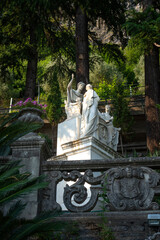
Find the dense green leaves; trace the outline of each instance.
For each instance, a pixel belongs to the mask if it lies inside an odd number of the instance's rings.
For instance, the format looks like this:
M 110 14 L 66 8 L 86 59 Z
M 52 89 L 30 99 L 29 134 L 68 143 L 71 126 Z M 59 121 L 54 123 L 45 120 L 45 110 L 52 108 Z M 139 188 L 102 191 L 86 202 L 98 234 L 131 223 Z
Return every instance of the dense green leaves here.
M 45 187 L 49 184 L 46 182 L 44 182 L 44 177 L 42 176 L 35 178 L 31 178 L 31 174 L 27 172 L 20 173 L 21 166 L 19 165 L 19 161 L 13 161 L 0 166 L 0 205 L 1 209 L 0 214 L 0 232 L 1 240 L 21 240 L 28 239 L 29 236 L 36 236 L 40 235 L 42 239 L 50 239 L 53 235 L 54 231 L 59 231 L 62 227 L 62 223 L 56 222 L 53 221 L 55 216 L 59 215 L 55 212 L 49 213 L 44 213 L 31 220 L 20 219 L 20 216 L 24 209 L 27 203 L 22 203 L 23 197 L 31 192 Z M 8 211 L 5 210 L 8 209 Z
M 36 190 L 40 188 L 46 187 L 48 184 L 44 182 L 44 177 L 42 176 L 38 178 L 33 178 L 29 179 L 29 178 L 31 175 L 31 174 L 26 172 L 26 173 L 21 174 L 20 175 L 19 170 L 21 166 L 18 166 L 19 162 L 20 161 L 15 161 L 17 162 L 10 163 L 0 167 L 0 206 L 3 206 L 12 200 L 16 199 L 25 195 L 34 190 Z
M 112 81 L 111 83 L 106 84 L 106 82 L 105 81 L 101 81 L 99 84 L 99 86 L 96 90 L 96 91 L 102 100 L 103 99 L 107 102 L 112 104 L 113 113 L 114 121 L 114 126 L 119 127 L 121 127 L 122 134 L 126 134 L 126 133 L 131 131 L 133 122 L 133 120 L 128 107 L 129 101 L 128 96 L 129 98 L 129 88 L 126 81 L 122 79 L 118 79 L 116 76 Z
M 54 69 L 53 75 L 52 73 L 50 77 L 50 83 L 49 81 L 50 87 L 50 91 L 47 98 L 47 102 L 48 106 L 46 110 L 47 110 L 47 115 L 50 122 L 54 124 L 58 124 L 59 121 L 61 116 L 62 116 L 61 101 L 61 96 L 60 92 L 59 85 L 57 77 L 57 71 Z
M 120 28 L 120 24 L 124 21 L 124 13 L 126 6 L 125 1 L 102 1 L 100 6 L 99 1 L 85 1 L 81 0 L 77 1 L 50 1 L 38 0 L 30 1 L 5 1 L 1 0 L 2 14 L 0 20 L 0 49 L 2 49 L 0 56 L 0 63 L 1 75 L 0 82 L 4 85 L 2 89 L 10 89 L 9 84 L 12 85 L 12 97 L 24 96 L 24 82 L 26 71 L 26 61 L 24 64 L 24 61 L 32 59 L 33 52 L 33 48 L 37 48 L 39 61 L 41 61 L 43 49 L 49 49 L 48 54 L 53 56 L 53 61 L 56 60 L 63 72 L 71 73 L 75 68 L 75 19 L 76 9 L 78 5 L 87 13 L 88 19 L 93 25 L 98 17 L 102 17 L 105 21 L 109 31 L 111 28 L 117 37 L 123 34 Z M 34 44 L 29 43 L 30 35 L 30 30 L 34 25 L 35 34 L 37 42 Z M 106 53 L 108 50 L 107 59 L 113 54 L 114 58 L 119 58 L 118 55 L 114 55 L 112 52 L 113 46 L 104 46 Z M 13 91 L 16 85 L 19 85 L 18 90 Z M 23 79 L 22 84 L 20 84 L 21 79 Z
M 153 44 L 159 44 L 160 42 L 160 16 L 159 11 L 157 11 L 152 7 L 148 7 L 146 10 L 142 11 L 138 11 L 132 10 L 129 17 L 127 21 L 124 25 L 128 33 L 131 37 L 130 44 L 136 45 L 140 45 L 141 49 L 141 51 L 148 51 L 153 48 Z

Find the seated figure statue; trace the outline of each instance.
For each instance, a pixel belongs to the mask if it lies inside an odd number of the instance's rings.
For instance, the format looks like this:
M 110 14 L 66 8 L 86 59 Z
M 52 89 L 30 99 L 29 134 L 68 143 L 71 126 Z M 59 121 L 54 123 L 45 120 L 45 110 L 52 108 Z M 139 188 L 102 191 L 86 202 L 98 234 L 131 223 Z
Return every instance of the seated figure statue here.
M 67 115 L 67 119 L 69 119 L 73 117 L 79 116 L 81 113 L 82 104 L 83 98 L 83 94 L 81 93 L 85 85 L 85 83 L 81 82 L 79 82 L 77 86 L 77 90 L 72 89 L 72 84 L 74 79 L 74 75 L 72 73 L 72 78 L 67 87 L 67 100 L 64 101 L 65 105 L 65 111 Z
M 100 117 L 102 118 L 106 121 L 107 125 L 106 124 L 107 128 L 107 145 L 116 151 L 117 151 L 117 147 L 119 139 L 119 132 L 121 129 L 122 128 L 117 128 L 113 126 L 113 118 L 114 117 L 110 116 L 110 107 L 111 106 L 107 105 L 105 107 L 105 113 L 100 113 Z

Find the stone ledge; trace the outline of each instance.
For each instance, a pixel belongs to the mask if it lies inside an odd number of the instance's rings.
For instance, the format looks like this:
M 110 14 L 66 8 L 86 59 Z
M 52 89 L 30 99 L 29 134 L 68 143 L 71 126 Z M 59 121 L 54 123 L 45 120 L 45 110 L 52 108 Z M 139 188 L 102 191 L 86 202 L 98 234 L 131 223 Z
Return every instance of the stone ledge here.
M 45 160 L 49 158 L 52 154 L 52 153 L 45 139 L 38 136 L 38 137 L 36 140 L 35 138 L 31 139 L 19 139 L 13 143 L 12 142 L 11 148 L 13 152 L 14 149 L 14 151 L 18 150 L 19 151 L 24 151 L 22 150 L 30 151 L 31 156 L 33 151 L 43 149 L 43 152 L 45 156 Z
M 47 160 L 49 161 L 66 160 L 70 161 L 77 160 L 81 160 L 85 159 L 87 160 L 96 159 L 94 160 L 101 159 L 114 159 L 123 157 L 113 149 L 108 146 L 101 141 L 96 138 L 96 137 L 91 136 L 87 136 L 77 140 L 71 141 L 69 141 L 60 145 L 58 144 L 57 152 L 57 156 L 51 158 Z
M 42 167 L 43 171 L 47 171 L 56 170 L 54 171 L 61 170 L 83 170 L 90 169 L 99 171 L 100 170 L 107 169 L 119 166 L 119 167 L 128 165 L 135 166 L 145 166 L 150 167 L 154 169 L 159 169 L 160 167 L 160 157 L 145 157 L 135 158 L 131 157 L 129 158 L 117 158 L 116 161 L 111 159 L 106 159 L 100 160 L 102 159 L 94 160 L 84 160 L 64 161 L 66 160 L 60 161 L 52 161 L 52 158 L 50 159 L 51 161 L 47 161 L 43 163 Z
M 96 138 L 91 136 L 92 137 L 89 137 L 87 136 L 74 141 L 62 144 L 62 148 L 64 152 L 64 153 L 68 154 L 67 150 L 72 150 L 72 155 L 74 155 L 74 151 L 82 151 L 87 148 L 95 148 L 96 153 L 97 152 L 101 152 L 102 155 L 102 152 L 104 156 L 108 154 L 108 157 L 115 158 L 121 157 L 121 155 L 102 142 Z
M 104 214 L 102 215 L 108 218 L 108 219 L 111 218 L 115 220 L 124 219 L 129 218 L 130 220 L 133 219 L 144 219 L 144 217 L 147 221 L 147 218 L 148 214 L 160 214 L 160 210 L 150 210 L 146 211 L 118 211 L 102 212 L 104 211 L 91 212 L 85 213 L 87 212 L 81 213 L 72 213 L 66 212 L 64 211 L 60 217 L 56 217 L 56 219 L 62 218 L 61 219 L 67 220 L 71 219 L 74 220 L 79 219 L 77 220 L 94 219 L 100 219 L 103 217 L 100 215 Z
M 25 139 L 21 140 L 18 140 L 14 142 L 11 146 L 13 148 L 18 148 L 16 147 L 21 148 L 25 147 L 28 148 L 38 147 L 44 144 L 45 142 L 45 140 L 43 139 L 38 139 L 34 140 L 36 139 L 24 140 Z

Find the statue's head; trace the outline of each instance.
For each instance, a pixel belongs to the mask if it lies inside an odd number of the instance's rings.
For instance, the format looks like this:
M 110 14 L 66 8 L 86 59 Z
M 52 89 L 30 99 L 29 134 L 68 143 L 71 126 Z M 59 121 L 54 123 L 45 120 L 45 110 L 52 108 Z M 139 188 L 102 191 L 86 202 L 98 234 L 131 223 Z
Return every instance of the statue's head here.
M 92 85 L 91 84 L 87 84 L 86 86 L 86 90 L 92 89 Z
M 105 105 L 105 112 L 111 113 L 110 112 L 110 105 Z
M 85 85 L 85 83 L 81 82 L 79 82 L 77 86 L 77 89 L 81 92 L 83 89 Z

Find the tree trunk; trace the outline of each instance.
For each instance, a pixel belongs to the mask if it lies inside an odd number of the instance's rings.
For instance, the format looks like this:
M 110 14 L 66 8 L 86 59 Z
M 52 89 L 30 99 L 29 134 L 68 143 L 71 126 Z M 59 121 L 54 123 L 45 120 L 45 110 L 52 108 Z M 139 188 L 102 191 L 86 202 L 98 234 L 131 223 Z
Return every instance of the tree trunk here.
M 82 11 L 80 7 L 78 7 L 76 13 L 76 83 L 83 82 L 86 84 L 88 84 L 89 80 L 89 64 L 88 45 L 88 22 L 86 14 Z
M 160 127 L 159 112 L 156 106 L 160 101 L 159 96 L 159 82 L 160 78 L 159 63 L 159 50 L 158 48 L 154 46 L 152 50 L 147 54 L 145 56 L 145 103 L 146 123 L 146 130 L 147 142 L 147 146 L 150 152 L 153 153 L 157 150 L 160 149 Z
M 30 29 L 30 47 L 28 61 L 26 77 L 25 95 L 25 99 L 29 97 L 33 99 L 35 97 L 36 93 L 36 86 L 37 68 L 38 57 L 37 46 L 37 39 L 36 37 L 34 25 L 32 25 Z

